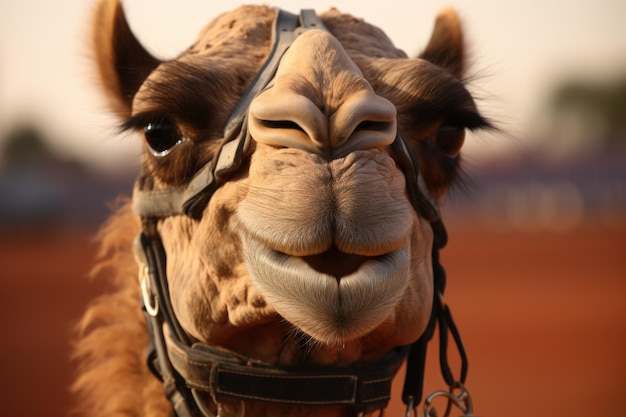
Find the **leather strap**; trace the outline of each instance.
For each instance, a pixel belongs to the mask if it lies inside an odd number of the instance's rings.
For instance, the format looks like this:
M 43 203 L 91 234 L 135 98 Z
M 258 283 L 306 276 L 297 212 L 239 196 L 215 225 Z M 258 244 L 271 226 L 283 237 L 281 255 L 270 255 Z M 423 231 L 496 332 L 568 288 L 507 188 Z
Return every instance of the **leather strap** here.
M 188 388 L 210 393 L 213 398 L 219 401 L 227 398 L 248 399 L 271 402 L 307 405 L 344 405 L 366 412 L 386 407 L 390 399 L 391 385 L 394 376 L 408 354 L 409 347 L 396 348 L 376 363 L 353 365 L 349 368 L 308 366 L 282 367 L 251 360 L 232 352 L 197 343 L 190 347 L 179 342 L 166 327 L 164 331 L 168 355 L 173 367 L 184 379 Z
M 144 232 L 139 235 L 135 242 L 135 251 L 140 267 L 140 279 L 142 280 L 142 304 L 151 340 L 147 350 L 148 365 L 150 369 L 163 383 L 163 392 L 174 408 L 176 417 L 191 417 L 199 415 L 191 394 L 185 387 L 184 382 L 175 371 L 168 357 L 165 337 L 162 330 L 164 323 L 169 323 L 173 326 L 181 340 L 188 340 L 176 318 L 172 308 L 166 280 L 165 265 L 165 256 L 160 237 L 156 236 L 149 236 Z M 151 227 L 144 224 L 145 230 Z M 145 288 L 149 288 L 149 292 L 143 290 Z
M 404 173 L 407 182 L 406 187 L 409 198 L 414 208 L 421 216 L 429 221 L 433 229 L 434 237 L 434 246 L 438 249 L 443 248 L 447 242 L 447 233 L 441 218 L 440 212 L 434 200 L 430 194 L 420 173 L 419 167 L 402 134 L 398 130 L 395 141 L 390 145 L 396 154 L 397 162 Z

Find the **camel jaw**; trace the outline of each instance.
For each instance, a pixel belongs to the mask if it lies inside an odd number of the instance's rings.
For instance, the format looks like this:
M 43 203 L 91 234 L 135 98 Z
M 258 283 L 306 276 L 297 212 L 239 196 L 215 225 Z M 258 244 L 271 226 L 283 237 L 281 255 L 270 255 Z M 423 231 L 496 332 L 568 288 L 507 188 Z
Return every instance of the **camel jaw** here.
M 243 239 L 243 251 L 251 278 L 267 301 L 280 315 L 317 341 L 329 344 L 346 342 L 363 336 L 375 329 L 389 317 L 405 292 L 409 282 L 410 257 L 408 244 L 387 254 L 365 260 L 356 270 L 340 278 L 314 269 L 303 257 L 292 256 L 276 251 L 253 239 Z

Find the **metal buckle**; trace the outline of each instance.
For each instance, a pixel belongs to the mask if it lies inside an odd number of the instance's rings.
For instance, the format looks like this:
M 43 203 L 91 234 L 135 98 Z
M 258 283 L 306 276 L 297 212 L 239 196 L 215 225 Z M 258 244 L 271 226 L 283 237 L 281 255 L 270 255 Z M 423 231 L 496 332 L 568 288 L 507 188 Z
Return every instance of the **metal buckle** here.
M 439 397 L 443 397 L 447 400 L 447 404 L 445 412 L 442 416 L 448 417 L 454 406 L 463 412 L 462 416 L 467 417 L 474 417 L 473 410 L 473 403 L 469 392 L 465 386 L 460 382 L 457 381 L 453 386 L 451 386 L 449 391 L 442 390 L 433 392 L 425 399 L 423 408 L 425 417 L 435 417 L 440 416 L 433 404 L 434 400 Z M 456 393 L 455 394 L 455 390 L 460 392 Z

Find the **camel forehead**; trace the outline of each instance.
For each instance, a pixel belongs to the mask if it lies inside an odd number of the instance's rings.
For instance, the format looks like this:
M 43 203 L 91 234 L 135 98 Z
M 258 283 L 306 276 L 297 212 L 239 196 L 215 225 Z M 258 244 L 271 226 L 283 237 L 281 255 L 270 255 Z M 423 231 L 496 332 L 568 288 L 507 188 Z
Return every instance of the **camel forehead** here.
M 271 26 L 276 14 L 276 10 L 266 6 L 242 6 L 232 11 L 224 13 L 216 18 L 201 30 L 194 43 L 187 52 L 191 54 L 211 54 L 222 49 L 237 51 L 242 54 L 246 52 L 241 50 L 241 45 L 248 45 L 250 49 L 269 46 Z
M 228 57 L 250 53 L 257 55 L 261 52 L 267 53 L 270 47 L 271 29 L 277 10 L 268 6 L 246 5 L 220 15 L 201 30 L 192 46 L 184 54 L 220 55 Z M 332 8 L 319 15 L 322 20 L 329 30 L 339 41 L 349 53 L 357 51 L 369 56 L 396 58 L 406 58 L 404 52 L 397 50 L 391 41 L 382 30 L 360 19 Z

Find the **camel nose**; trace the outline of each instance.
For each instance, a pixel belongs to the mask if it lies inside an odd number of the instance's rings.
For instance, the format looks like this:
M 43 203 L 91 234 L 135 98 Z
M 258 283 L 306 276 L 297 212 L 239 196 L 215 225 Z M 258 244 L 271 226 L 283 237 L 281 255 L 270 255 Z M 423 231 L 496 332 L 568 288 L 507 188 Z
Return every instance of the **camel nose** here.
M 386 146 L 394 141 L 396 134 L 396 110 L 394 105 L 384 98 L 376 95 L 359 70 L 336 39 L 326 32 L 314 30 L 303 34 L 298 38 L 284 56 L 273 81 L 269 87 L 252 101 L 249 113 L 249 127 L 251 135 L 257 142 L 281 148 L 295 148 L 333 158 L 342 157 L 354 151 Z

